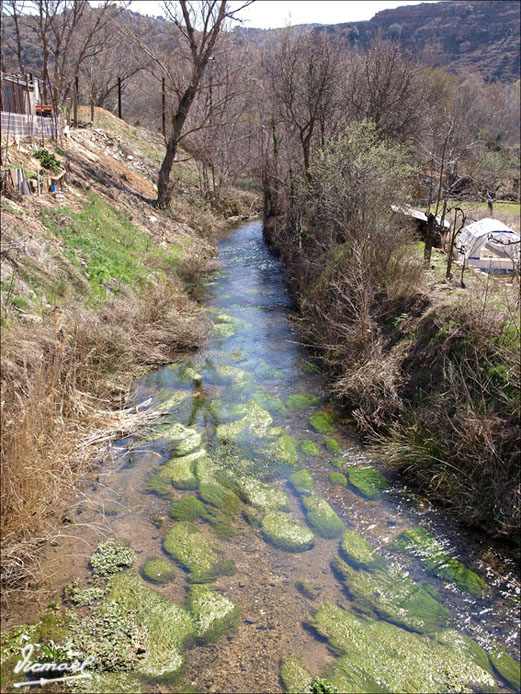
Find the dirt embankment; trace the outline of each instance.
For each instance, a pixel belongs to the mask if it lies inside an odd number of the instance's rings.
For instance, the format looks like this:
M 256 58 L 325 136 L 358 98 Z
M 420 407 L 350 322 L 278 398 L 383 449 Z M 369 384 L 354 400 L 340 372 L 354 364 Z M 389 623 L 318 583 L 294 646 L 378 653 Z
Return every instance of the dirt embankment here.
M 43 166 L 42 149 L 55 158 L 59 167 L 55 173 L 67 172 L 57 191 L 23 196 L 5 190 L 2 202 L 2 405 L 3 469 L 1 493 L 3 549 L 2 579 L 5 595 L 38 584 L 37 560 L 43 546 L 51 542 L 69 520 L 68 510 L 97 453 L 110 437 L 127 433 L 144 422 L 144 415 L 124 408 L 132 381 L 138 371 L 174 360 L 177 355 L 198 346 L 205 338 L 208 325 L 196 302 L 212 264 L 218 234 L 235 219 L 256 215 L 258 202 L 254 195 L 234 190 L 226 192 L 218 213 L 198 194 L 196 165 L 192 162 L 175 163 L 173 174 L 175 192 L 171 210 L 162 213 L 153 206 L 157 191 L 154 184 L 163 149 L 160 136 L 142 128 L 134 128 L 99 108 L 95 126 L 75 129 L 62 141 L 3 143 L 3 164 L 7 169 L 22 168 L 29 179 L 51 172 Z

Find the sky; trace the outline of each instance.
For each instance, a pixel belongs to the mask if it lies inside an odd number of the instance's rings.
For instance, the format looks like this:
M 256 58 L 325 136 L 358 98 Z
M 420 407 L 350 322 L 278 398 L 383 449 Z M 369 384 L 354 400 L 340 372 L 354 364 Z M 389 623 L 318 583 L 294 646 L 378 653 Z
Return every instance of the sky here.
M 330 24 L 357 21 L 369 20 L 379 11 L 404 5 L 412 5 L 419 4 L 422 0 L 334 0 L 330 1 L 322 0 L 256 0 L 253 4 L 243 10 L 239 16 L 243 21 L 244 27 L 267 28 L 281 27 L 290 24 L 315 23 Z M 161 3 L 154 0 L 134 0 L 130 9 L 144 14 L 161 15 Z M 432 2 L 440 0 L 423 0 Z M 242 3 L 232 3 L 237 6 Z

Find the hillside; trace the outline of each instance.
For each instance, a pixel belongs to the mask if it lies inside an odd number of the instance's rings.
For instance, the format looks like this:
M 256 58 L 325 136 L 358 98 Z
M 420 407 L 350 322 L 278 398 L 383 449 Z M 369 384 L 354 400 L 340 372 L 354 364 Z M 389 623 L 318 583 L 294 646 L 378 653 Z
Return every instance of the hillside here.
M 337 24 L 319 28 L 328 32 L 342 34 L 353 47 L 359 46 L 366 49 L 377 36 L 399 41 L 403 52 L 423 59 L 437 66 L 442 66 L 454 72 L 478 71 L 486 81 L 512 82 L 519 79 L 520 63 L 520 5 L 517 1 L 473 0 L 468 2 L 452 1 L 406 6 L 381 11 L 368 21 Z

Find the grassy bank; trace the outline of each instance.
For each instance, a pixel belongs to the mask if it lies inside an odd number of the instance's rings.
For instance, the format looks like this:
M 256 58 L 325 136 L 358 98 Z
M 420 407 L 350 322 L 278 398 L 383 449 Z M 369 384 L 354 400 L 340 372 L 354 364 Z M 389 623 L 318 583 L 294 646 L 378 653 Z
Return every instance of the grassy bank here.
M 169 362 L 204 342 L 208 326 L 196 303 L 215 254 L 215 240 L 228 223 L 230 208 L 215 212 L 198 194 L 190 161 L 175 167 L 176 195 L 170 212 L 162 213 L 153 208 L 155 169 L 162 150 L 160 137 L 143 129 L 134 129 L 101 109 L 96 115 L 104 130 L 80 129 L 58 146 L 50 141 L 44 144 L 67 173 L 67 183 L 57 195 L 24 196 L 8 193 L 2 201 L 2 401 L 3 468 L 1 494 L 3 550 L 1 572 L 5 598 L 15 591 L 38 586 L 38 559 L 44 546 L 58 538 L 63 522 L 69 522 L 74 497 L 109 438 L 134 431 L 146 422 L 146 416 L 125 408 L 132 381 L 144 369 Z M 9 166 L 23 167 L 29 174 L 42 166 L 29 142 L 8 149 Z M 249 213 L 254 200 L 250 194 L 230 192 L 234 213 Z

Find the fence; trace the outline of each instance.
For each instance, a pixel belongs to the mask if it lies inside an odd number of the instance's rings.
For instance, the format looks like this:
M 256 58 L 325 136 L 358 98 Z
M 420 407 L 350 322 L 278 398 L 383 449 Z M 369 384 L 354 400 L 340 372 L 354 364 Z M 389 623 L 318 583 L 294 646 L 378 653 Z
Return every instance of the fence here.
M 1 132 L 3 137 L 7 136 L 34 137 L 40 136 L 54 138 L 56 139 L 62 128 L 61 115 L 56 118 L 52 118 L 7 112 L 1 111 Z

